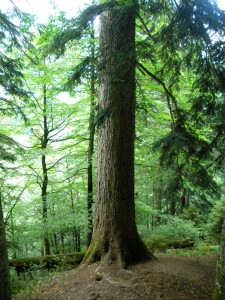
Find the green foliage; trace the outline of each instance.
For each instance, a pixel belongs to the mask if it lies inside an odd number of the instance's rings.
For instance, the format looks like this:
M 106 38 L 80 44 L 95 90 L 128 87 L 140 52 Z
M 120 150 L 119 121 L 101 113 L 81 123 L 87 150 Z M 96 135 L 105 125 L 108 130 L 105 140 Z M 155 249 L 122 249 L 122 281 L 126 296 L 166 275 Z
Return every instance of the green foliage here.
M 158 214 L 159 212 L 155 209 L 154 209 L 149 205 L 148 205 L 145 203 L 141 201 L 137 201 L 135 202 L 136 204 L 136 213 L 139 214 L 146 214 L 150 216 L 153 216 Z
M 42 281 L 47 280 L 49 276 L 53 276 L 55 272 L 69 270 L 69 269 L 77 267 L 82 260 L 85 254 L 84 252 L 76 253 L 68 253 L 48 256 L 38 257 L 32 257 L 21 259 L 13 259 L 9 261 L 11 269 L 11 274 L 12 292 L 17 295 L 21 294 L 25 294 L 30 295 L 34 290 L 36 285 L 42 283 Z M 13 270 L 17 270 L 17 276 L 16 274 Z M 48 272 L 44 271 L 48 269 Z M 18 272 L 20 275 L 18 278 Z
M 23 78 L 22 67 L 23 67 L 19 58 L 12 55 L 12 50 L 17 51 L 24 51 L 24 47 L 28 44 L 28 37 L 27 32 L 21 32 L 19 28 L 10 20 L 11 16 L 4 13 L 0 12 L 0 39 L 2 50 L 0 53 L 0 85 L 3 89 L 3 92 L 1 89 L 0 104 L 1 104 L 0 113 L 4 113 L 3 114 L 21 111 L 19 107 L 16 102 L 9 99 L 11 95 L 12 96 L 19 96 L 26 99 L 27 93 L 24 88 L 23 83 Z M 21 13 L 20 17 L 22 21 L 23 16 Z
M 166 254 L 171 255 L 191 256 L 198 256 L 214 254 L 217 255 L 219 251 L 219 246 L 217 245 L 207 245 L 206 243 L 202 242 L 197 242 L 197 243 L 194 248 L 195 249 L 168 249 L 166 250 Z
M 198 238 L 198 232 L 196 228 L 194 227 L 192 222 L 184 222 L 180 219 L 175 217 L 174 218 L 170 218 L 166 224 L 159 225 L 159 226 L 150 232 L 149 236 L 146 241 L 146 243 L 148 247 L 151 251 L 160 250 L 164 250 L 170 246 L 168 245 L 173 245 L 177 243 L 180 244 L 190 241 L 196 241 Z
M 16 160 L 16 150 L 21 149 L 16 141 L 4 134 L 0 133 L 0 167 L 4 168 L 4 166 L 2 163 L 2 161 L 6 161 L 13 162 Z
M 186 209 L 184 209 L 182 213 L 179 217 L 185 220 L 191 220 L 194 224 L 195 227 L 199 227 L 203 225 L 205 222 L 205 218 L 203 214 L 202 213 L 199 208 L 192 204 Z
M 88 29 L 95 18 L 103 12 L 108 9 L 114 6 L 116 4 L 113 2 L 107 2 L 102 4 L 89 6 L 84 10 L 83 10 L 77 18 L 72 18 L 71 20 L 67 20 L 64 25 L 63 27 L 63 31 L 62 31 L 55 35 L 54 39 L 49 48 L 49 52 L 56 54 L 58 57 L 64 54 L 66 50 L 66 45 L 70 42 L 76 40 L 80 40 L 85 33 Z
M 212 209 L 211 213 L 209 215 L 208 223 L 207 225 L 209 236 L 211 239 L 216 241 L 219 242 L 220 240 L 222 229 L 225 213 L 225 202 L 224 198 L 222 198 L 218 201 L 217 201 Z
M 37 297 L 36 292 L 36 287 L 39 286 L 44 286 L 52 276 L 54 276 L 58 270 L 52 270 L 51 272 L 44 270 L 40 270 L 33 272 L 29 272 L 22 278 L 20 277 L 12 270 L 10 275 L 11 279 L 12 294 L 14 295 L 15 299 L 20 298 L 31 298 L 31 294 Z

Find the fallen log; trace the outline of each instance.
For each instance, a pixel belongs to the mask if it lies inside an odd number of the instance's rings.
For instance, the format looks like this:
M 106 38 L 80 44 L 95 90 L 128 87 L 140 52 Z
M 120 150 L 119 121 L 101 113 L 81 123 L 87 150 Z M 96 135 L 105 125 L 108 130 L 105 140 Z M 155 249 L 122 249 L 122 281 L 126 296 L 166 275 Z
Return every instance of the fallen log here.
M 60 266 L 72 265 L 77 266 L 82 260 L 85 254 L 85 252 L 75 252 L 73 253 L 57 254 L 44 256 L 36 257 L 31 257 L 15 259 L 10 259 L 9 262 L 9 266 L 14 268 L 16 271 L 18 276 L 22 273 L 29 271 L 31 271 L 43 269 L 51 269 Z
M 187 248 L 192 249 L 194 246 L 194 241 L 192 240 L 186 240 L 184 241 L 179 242 L 175 242 L 168 244 L 169 249 L 170 248 L 179 249 L 183 249 Z

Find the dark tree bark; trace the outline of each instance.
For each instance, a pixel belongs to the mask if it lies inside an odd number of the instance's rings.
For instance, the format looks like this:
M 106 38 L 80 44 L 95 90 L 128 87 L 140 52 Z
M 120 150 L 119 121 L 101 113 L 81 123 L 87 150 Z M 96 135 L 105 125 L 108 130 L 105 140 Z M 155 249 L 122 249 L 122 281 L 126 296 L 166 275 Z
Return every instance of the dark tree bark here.
M 1 192 L 0 195 L 0 299 L 3 300 L 11 300 L 11 294 L 10 277 L 9 266 L 7 248 L 7 243 L 6 239 L 5 230 L 4 220 L 2 206 L 2 201 Z
M 99 260 L 104 264 L 115 262 L 124 267 L 130 264 L 153 257 L 148 251 L 138 234 L 135 221 L 134 188 L 134 145 L 135 123 L 135 25 L 136 6 L 132 5 L 124 5 L 121 7 L 115 7 L 103 13 L 100 18 L 101 27 L 100 32 L 100 74 L 99 97 L 99 119 L 97 154 L 97 181 L 96 202 L 93 233 L 91 243 L 84 260 L 90 263 Z
M 216 283 L 216 287 L 214 296 L 213 300 L 224 300 L 225 298 L 225 218 L 224 221 L 222 231 L 220 247 L 220 250 L 217 263 L 217 268 Z
M 74 245 L 75 246 L 74 249 L 75 252 L 80 252 L 81 250 L 81 238 L 80 227 L 74 227 L 73 233 Z
M 62 253 L 65 253 L 65 246 L 64 237 L 65 237 L 64 233 L 61 233 L 61 241 L 62 249 Z
M 57 237 L 56 233 L 53 233 L 53 244 L 54 252 L 55 254 L 59 254 L 58 240 Z
M 188 204 L 189 200 L 188 197 L 189 199 L 189 193 L 188 188 L 184 188 L 183 191 L 180 201 L 181 209 L 182 210 L 180 210 L 182 214 L 183 210 L 188 208 Z
M 18 248 L 16 239 L 15 238 L 14 222 L 13 217 L 13 213 L 12 211 L 10 216 L 11 222 L 10 220 L 11 234 L 12 238 L 13 250 L 12 248 L 13 253 L 12 258 L 15 259 L 17 258 L 17 253 L 16 249 Z
M 177 205 L 176 197 L 177 197 L 176 193 L 172 193 L 171 196 L 170 203 L 170 207 L 169 212 L 173 217 L 176 213 L 176 203 Z

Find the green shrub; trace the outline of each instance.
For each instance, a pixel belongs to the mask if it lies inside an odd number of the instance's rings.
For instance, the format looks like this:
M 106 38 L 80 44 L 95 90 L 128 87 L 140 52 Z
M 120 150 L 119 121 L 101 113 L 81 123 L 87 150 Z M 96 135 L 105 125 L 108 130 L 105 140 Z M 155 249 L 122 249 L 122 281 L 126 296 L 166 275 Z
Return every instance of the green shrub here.
M 174 255 L 189 256 L 199 256 L 211 254 L 216 254 L 216 256 L 219 252 L 219 246 L 217 245 L 207 245 L 206 243 L 202 242 L 197 242 L 196 247 L 195 245 L 194 249 L 168 249 L 166 250 L 166 254 L 170 255 Z
M 223 199 L 222 199 L 217 202 L 216 203 L 212 209 L 212 210 L 209 216 L 208 223 L 207 227 L 208 231 L 209 238 L 218 243 L 219 243 L 221 234 L 222 228 L 223 223 L 225 214 L 225 200 Z
M 169 218 L 167 224 L 163 224 L 157 227 L 156 229 L 152 230 L 149 236 L 145 241 L 148 247 L 151 251 L 162 251 L 173 245 L 181 245 L 186 243 L 188 245 L 191 241 L 195 241 L 198 240 L 198 231 L 194 226 L 192 222 L 182 220 L 176 217 L 172 217 L 174 218 Z
M 194 204 L 190 204 L 188 208 L 183 210 L 182 214 L 179 217 L 185 220 L 191 220 L 194 224 L 197 227 L 201 227 L 206 221 L 204 216 L 200 210 Z

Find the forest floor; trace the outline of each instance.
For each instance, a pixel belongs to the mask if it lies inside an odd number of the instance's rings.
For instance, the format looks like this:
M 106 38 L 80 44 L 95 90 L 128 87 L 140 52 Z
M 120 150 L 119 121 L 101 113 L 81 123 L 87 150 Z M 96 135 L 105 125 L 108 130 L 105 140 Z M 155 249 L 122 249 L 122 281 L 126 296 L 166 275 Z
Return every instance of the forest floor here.
M 40 284 L 38 284 L 34 291 L 28 295 L 21 295 L 15 298 L 17 300 L 95 300 L 157 300 L 161 299 L 170 300 L 211 300 L 213 296 L 213 292 L 215 284 L 216 255 L 191 256 L 169 255 L 159 253 L 156 256 L 158 261 L 152 261 L 141 263 L 131 267 L 126 270 L 118 269 L 114 266 L 101 270 L 98 263 L 92 264 L 91 266 L 58 273 Z

